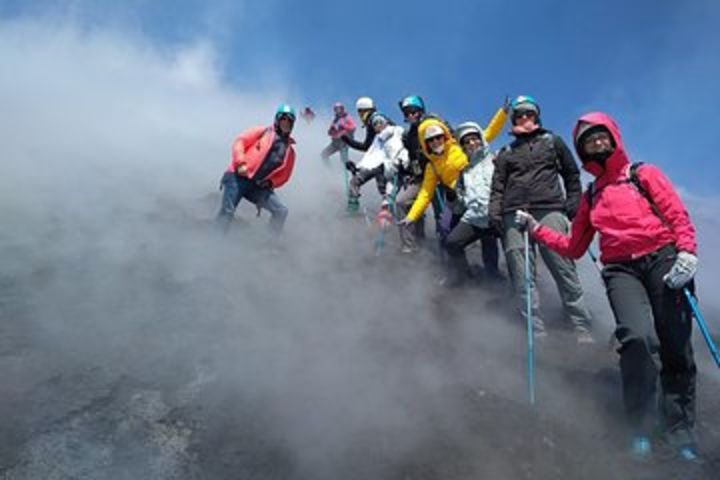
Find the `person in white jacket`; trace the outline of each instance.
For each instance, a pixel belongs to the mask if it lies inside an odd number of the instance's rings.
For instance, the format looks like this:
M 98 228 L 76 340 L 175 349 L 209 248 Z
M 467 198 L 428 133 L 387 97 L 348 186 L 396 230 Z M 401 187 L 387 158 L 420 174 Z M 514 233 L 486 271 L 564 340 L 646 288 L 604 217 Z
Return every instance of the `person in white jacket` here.
M 489 279 L 502 279 L 498 268 L 499 252 L 497 235 L 489 226 L 489 203 L 495 156 L 490 150 L 481 127 L 476 122 L 464 122 L 456 127 L 456 136 L 470 162 L 459 178 L 455 188 L 457 198 L 454 204 L 452 228 L 446 239 L 445 246 L 450 258 L 448 285 L 458 285 L 470 270 L 465 253 L 465 247 L 480 239 L 485 273 Z
M 376 134 L 371 145 L 358 164 L 348 162 L 348 167 L 353 174 L 350 184 L 349 193 L 350 197 L 356 199 L 360 196 L 360 187 L 371 179 L 375 178 L 378 191 L 383 198 L 383 204 L 386 204 L 388 186 L 392 186 L 392 180 L 401 166 L 407 166 L 409 160 L 408 153 L 402 142 L 403 128 L 393 124 L 387 116 L 378 112 L 374 112 L 368 121 Z

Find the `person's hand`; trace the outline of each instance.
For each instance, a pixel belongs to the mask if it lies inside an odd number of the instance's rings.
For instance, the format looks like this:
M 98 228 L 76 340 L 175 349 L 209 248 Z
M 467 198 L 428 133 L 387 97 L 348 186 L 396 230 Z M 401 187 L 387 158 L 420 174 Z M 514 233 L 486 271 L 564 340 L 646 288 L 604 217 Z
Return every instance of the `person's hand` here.
M 248 171 L 247 167 L 244 163 L 240 163 L 237 167 L 236 171 L 237 175 L 243 177 L 247 177 L 248 173 Z
M 692 280 L 697 270 L 698 259 L 694 254 L 684 251 L 680 251 L 677 256 L 673 265 L 667 274 L 662 278 L 667 286 L 672 289 L 682 289 L 686 284 Z
M 414 222 L 408 218 L 406 217 L 397 222 L 397 225 L 401 227 L 409 227 L 409 226 L 413 225 Z
M 532 231 L 536 228 L 537 222 L 532 215 L 525 211 L 521 210 L 516 210 L 515 215 L 515 222 L 521 229 L 528 228 Z
M 345 164 L 346 169 L 352 173 L 353 175 L 357 174 L 358 169 L 355 163 L 351 161 L 347 161 Z

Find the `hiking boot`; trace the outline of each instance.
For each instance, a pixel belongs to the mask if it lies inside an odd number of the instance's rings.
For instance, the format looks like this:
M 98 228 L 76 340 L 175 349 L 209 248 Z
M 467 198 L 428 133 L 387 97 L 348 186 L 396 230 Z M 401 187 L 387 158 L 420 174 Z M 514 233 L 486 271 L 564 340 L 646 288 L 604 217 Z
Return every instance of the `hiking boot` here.
M 586 345 L 595 344 L 595 341 L 593 337 L 590 332 L 585 330 L 580 330 L 582 331 L 577 331 L 576 336 L 576 340 L 578 345 Z
M 685 445 L 678 450 L 678 454 L 681 459 L 688 462 L 697 463 L 703 463 L 697 451 L 697 447 L 694 445 Z
M 637 460 L 646 460 L 650 458 L 652 454 L 652 446 L 649 437 L 645 436 L 637 436 L 633 438 L 630 452 L 633 458 Z
M 359 200 L 356 198 L 350 197 L 352 198 L 348 198 L 346 210 L 348 214 L 357 214 L 359 211 Z

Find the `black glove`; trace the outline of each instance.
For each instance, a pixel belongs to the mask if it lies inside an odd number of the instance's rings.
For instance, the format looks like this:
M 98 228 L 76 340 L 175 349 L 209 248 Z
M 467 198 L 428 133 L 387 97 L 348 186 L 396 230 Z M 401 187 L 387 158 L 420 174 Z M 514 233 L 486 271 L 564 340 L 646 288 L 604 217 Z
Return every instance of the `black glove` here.
M 347 161 L 345 164 L 346 169 L 352 173 L 353 175 L 357 174 L 358 169 L 354 162 L 350 161 Z
M 450 202 L 455 202 L 457 199 L 457 192 L 453 189 L 448 188 L 446 189 L 445 190 L 445 196 L 447 201 Z

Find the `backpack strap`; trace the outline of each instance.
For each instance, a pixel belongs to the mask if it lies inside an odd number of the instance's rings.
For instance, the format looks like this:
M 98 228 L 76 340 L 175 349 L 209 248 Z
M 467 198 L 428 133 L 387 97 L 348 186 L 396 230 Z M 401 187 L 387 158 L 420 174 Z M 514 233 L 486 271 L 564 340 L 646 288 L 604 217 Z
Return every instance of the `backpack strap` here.
M 639 168 L 643 165 L 643 162 L 637 162 L 630 165 L 628 173 L 628 183 L 632 184 L 636 189 L 646 200 L 649 204 L 653 212 L 661 221 L 668 228 L 672 229 L 671 225 L 660 211 L 656 204 L 647 190 L 642 185 L 639 178 L 638 173 Z

